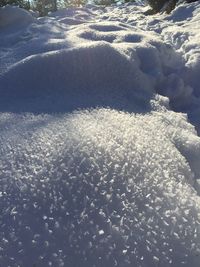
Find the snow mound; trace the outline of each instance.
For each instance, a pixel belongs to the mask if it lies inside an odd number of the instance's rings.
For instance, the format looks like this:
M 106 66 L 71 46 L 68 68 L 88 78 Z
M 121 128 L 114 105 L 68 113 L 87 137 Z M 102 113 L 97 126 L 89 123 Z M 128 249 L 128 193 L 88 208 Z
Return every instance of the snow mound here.
M 172 112 L 154 112 L 144 115 L 138 115 L 104 109 L 76 112 L 68 115 L 52 116 L 47 115 L 43 116 L 19 116 L 8 114 L 1 116 L 2 131 L 1 138 L 1 163 L 2 169 L 0 182 L 2 190 L 1 195 L 1 241 L 1 252 L 0 261 L 1 265 L 24 266 L 31 264 L 47 266 L 113 266 L 117 265 L 122 266 L 164 266 L 199 266 L 200 245 L 200 201 L 191 185 L 193 181 L 194 176 L 186 160 L 178 148 L 186 144 L 194 158 L 193 148 L 195 144 L 192 140 L 200 144 L 200 140 L 195 135 L 195 131 L 182 115 L 176 115 Z M 185 138 L 185 132 L 190 140 L 190 145 Z
M 124 54 L 120 53 L 110 45 L 104 42 L 100 42 L 93 45 L 73 49 L 51 52 L 29 57 L 13 66 L 1 79 L 1 94 L 3 95 L 16 97 L 19 93 L 24 95 L 46 94 L 50 91 L 58 92 L 62 90 L 78 89 L 79 88 L 95 90 L 95 88 L 108 88 L 112 89 L 119 88 L 123 89 L 124 85 L 128 90 L 132 89 L 139 90 L 151 88 L 146 78 L 137 66 L 132 64 Z M 49 80 L 49 86 L 46 88 L 46 81 Z M 30 84 L 30 79 L 33 82 Z
M 15 26 L 20 27 L 29 25 L 29 24 L 34 22 L 34 19 L 30 12 L 27 11 L 23 9 L 14 6 L 10 6 L 8 5 L 1 8 L 0 9 L 0 30 L 5 30 L 5 27 L 11 27 Z
M 110 107 L 133 111 L 148 109 L 149 101 L 153 93 L 153 81 L 141 71 L 137 64 L 132 64 L 127 56 L 107 43 L 103 42 L 95 42 L 95 44 L 88 45 L 30 56 L 14 65 L 0 77 L 0 81 L 1 85 L 0 90 L 2 98 L 1 110 L 20 111 L 32 111 L 37 112 L 38 108 L 42 110 L 56 111 L 65 110 L 69 111 L 80 108 L 88 108 L 98 106 Z M 48 80 L 48 87 L 46 85 Z

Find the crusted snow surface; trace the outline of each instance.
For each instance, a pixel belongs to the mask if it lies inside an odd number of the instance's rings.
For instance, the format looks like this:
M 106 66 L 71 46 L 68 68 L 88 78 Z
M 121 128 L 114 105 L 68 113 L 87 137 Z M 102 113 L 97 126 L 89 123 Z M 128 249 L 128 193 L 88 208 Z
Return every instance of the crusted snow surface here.
M 198 266 L 200 251 L 200 200 L 192 186 L 194 182 L 194 175 L 180 148 L 191 149 L 191 156 L 195 156 L 191 147 L 193 138 L 200 147 L 200 141 L 195 135 L 195 131 L 182 115 L 175 115 L 172 111 L 159 112 L 155 111 L 148 114 L 131 114 L 109 109 L 95 109 L 76 112 L 67 115 L 40 115 L 36 116 L 7 114 L 1 116 L 2 131 L 1 138 L 1 251 L 0 262 L 2 266 L 27 266 L 31 263 L 37 266 L 134 266 L 184 266 Z
M 200 50 L 198 26 L 200 3 L 180 4 L 170 15 L 148 16 L 143 15 L 146 8 L 138 3 L 129 3 L 121 6 L 99 7 L 92 5 L 80 8 L 68 8 L 40 18 L 16 7 L 7 6 L 0 9 L 0 208 L 0 266 L 21 267 L 27 266 L 80 267 L 133 267 L 169 267 L 199 267 L 200 257 L 200 140 L 195 131 L 199 129 L 199 56 Z M 170 106 L 175 110 L 187 112 L 188 115 L 171 111 Z M 195 126 L 188 123 L 188 116 Z

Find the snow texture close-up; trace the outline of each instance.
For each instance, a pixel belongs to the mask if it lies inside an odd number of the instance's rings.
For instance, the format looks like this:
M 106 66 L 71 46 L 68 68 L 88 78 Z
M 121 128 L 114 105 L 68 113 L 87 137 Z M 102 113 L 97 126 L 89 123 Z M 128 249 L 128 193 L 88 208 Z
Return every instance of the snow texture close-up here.
M 89 4 L 84 7 L 62 9 L 43 18 L 17 7 L 7 5 L 0 9 L 0 267 L 160 267 L 200 267 L 200 261 L 200 71 L 200 2 L 192 3 L 181 3 L 169 14 L 163 13 L 151 16 L 144 15 L 148 7 L 138 2 L 104 7 Z

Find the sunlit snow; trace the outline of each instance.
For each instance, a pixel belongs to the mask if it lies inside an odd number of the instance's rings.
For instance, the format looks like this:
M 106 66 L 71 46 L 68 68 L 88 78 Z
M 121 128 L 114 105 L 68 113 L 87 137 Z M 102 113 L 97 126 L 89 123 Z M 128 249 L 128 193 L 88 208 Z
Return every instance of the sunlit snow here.
M 0 9 L 0 211 L 0 266 L 9 267 L 115 267 L 169 267 L 199 267 L 200 255 L 200 139 L 197 134 L 200 130 L 200 91 L 199 87 L 200 55 L 200 37 L 199 33 L 200 13 L 200 4 L 196 2 L 191 4 L 180 4 L 170 15 L 162 14 L 146 17 L 143 12 L 148 8 L 137 3 L 106 7 L 90 5 L 80 8 L 71 8 L 55 12 L 44 18 L 39 18 L 34 14 L 10 5 Z

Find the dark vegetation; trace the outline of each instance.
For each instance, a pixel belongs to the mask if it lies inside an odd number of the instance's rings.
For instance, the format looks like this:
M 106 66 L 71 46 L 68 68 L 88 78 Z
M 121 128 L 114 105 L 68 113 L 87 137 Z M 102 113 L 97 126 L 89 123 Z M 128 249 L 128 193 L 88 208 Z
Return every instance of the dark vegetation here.
M 30 9 L 31 5 L 30 6 L 30 1 L 28 0 L 0 0 L 0 7 L 2 7 L 8 4 L 12 5 L 16 5 L 22 8 L 29 9 Z
M 147 0 L 148 3 L 151 8 L 145 13 L 148 15 L 156 14 L 156 13 L 160 12 L 164 11 L 162 12 L 170 13 L 175 7 L 178 2 L 181 2 L 178 0 Z M 194 2 L 199 0 L 185 0 L 185 2 L 189 3 Z

